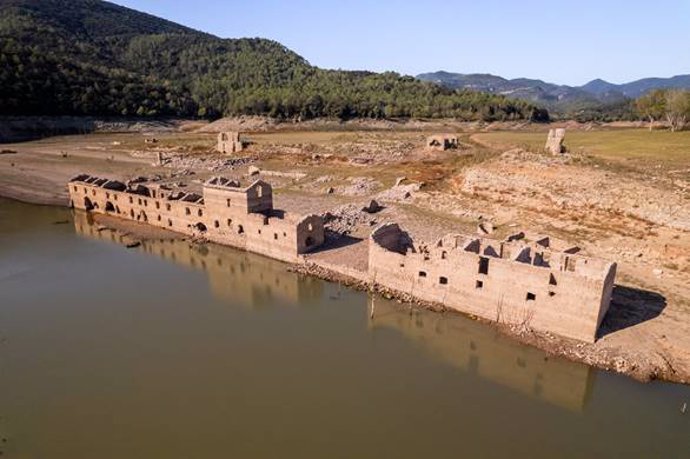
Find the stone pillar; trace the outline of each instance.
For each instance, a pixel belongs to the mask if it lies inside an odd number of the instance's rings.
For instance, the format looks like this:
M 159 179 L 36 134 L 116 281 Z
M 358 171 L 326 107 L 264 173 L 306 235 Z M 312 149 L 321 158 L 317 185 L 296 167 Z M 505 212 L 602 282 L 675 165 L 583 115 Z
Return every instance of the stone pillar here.
M 550 129 L 548 135 L 547 140 L 545 145 L 545 149 L 552 154 L 557 155 L 565 152 L 565 148 L 563 147 L 563 143 L 566 131 L 562 127 L 557 129 Z

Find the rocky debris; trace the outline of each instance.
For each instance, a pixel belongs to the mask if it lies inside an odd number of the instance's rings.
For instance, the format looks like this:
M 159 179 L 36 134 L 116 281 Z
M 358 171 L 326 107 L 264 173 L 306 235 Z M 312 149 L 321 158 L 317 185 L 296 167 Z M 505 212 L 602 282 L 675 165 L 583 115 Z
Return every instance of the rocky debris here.
M 403 176 L 396 178 L 396 180 L 394 186 L 397 187 L 401 185 L 406 179 L 407 181 L 407 177 Z
M 330 175 L 325 175 L 327 176 L 321 176 L 315 179 L 314 182 L 315 183 L 320 183 L 318 184 L 330 182 L 334 180 L 334 177 Z
M 545 146 L 545 150 L 549 152 L 554 155 L 557 155 L 565 152 L 565 147 L 564 149 L 563 143 L 565 136 L 566 130 L 562 128 L 556 129 L 550 129 L 548 135 L 547 140 Z
M 481 221 L 477 226 L 477 232 L 480 234 L 484 235 L 488 235 L 493 233 L 495 229 L 493 224 L 491 222 L 485 221 Z
M 159 142 L 157 138 L 146 138 L 145 141 L 146 144 L 157 144 Z
M 212 171 L 212 172 L 230 170 L 251 164 L 255 160 L 251 157 L 233 158 L 222 157 L 216 154 L 209 155 L 193 154 L 195 155 L 183 154 L 175 154 L 167 153 L 161 159 L 161 165 L 167 167 L 177 169 L 192 169 Z M 150 157 L 150 153 L 146 153 L 145 156 Z M 138 157 L 143 155 L 134 155 Z
M 291 171 L 285 172 L 280 171 L 260 170 L 260 173 L 265 176 L 282 177 L 288 178 L 296 180 L 299 180 L 307 176 L 307 174 L 302 172 L 295 171 Z
M 325 192 L 327 194 L 333 194 L 335 191 L 336 190 L 332 187 L 328 187 Z
M 371 200 L 368 205 L 361 209 L 364 211 L 370 214 L 376 213 L 382 210 L 382 206 L 375 200 Z
M 370 194 L 383 185 L 379 182 L 369 177 L 351 177 L 347 180 L 352 184 L 339 190 L 339 194 L 346 196 L 360 196 Z
M 362 207 L 355 204 L 346 204 L 338 207 L 321 215 L 324 220 L 325 228 L 335 233 L 346 234 L 350 234 L 358 227 L 369 227 L 378 224 L 378 219 L 371 214 L 363 210 Z
M 542 154 L 530 153 L 516 149 L 506 152 L 498 158 L 470 168 L 463 172 L 461 190 L 466 194 L 479 196 L 503 203 L 510 203 L 538 210 L 552 208 L 590 211 L 596 209 L 612 214 L 630 216 L 648 222 L 683 230 L 690 230 L 690 208 L 687 204 L 686 192 L 669 182 L 655 181 L 650 177 L 640 177 L 617 174 L 587 166 L 586 159 L 567 154 L 552 157 Z
M 261 173 L 261 171 L 258 167 L 254 166 L 250 166 L 248 169 L 248 175 L 252 176 L 257 175 Z
M 9 154 L 17 154 L 17 152 L 16 150 L 6 149 L 2 149 L 1 151 L 0 149 L 0 154 L 4 155 Z
M 409 184 L 403 185 L 398 185 L 393 187 L 378 194 L 377 197 L 379 200 L 390 201 L 405 201 L 410 200 L 415 192 L 419 191 L 421 185 L 417 183 L 413 183 Z

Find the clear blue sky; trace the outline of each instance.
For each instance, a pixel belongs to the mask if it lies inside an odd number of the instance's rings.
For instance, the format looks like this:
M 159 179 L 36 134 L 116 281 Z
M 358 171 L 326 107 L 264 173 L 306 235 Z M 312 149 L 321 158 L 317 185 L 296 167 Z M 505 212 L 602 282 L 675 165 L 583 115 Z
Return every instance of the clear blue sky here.
M 412 75 L 428 71 L 443 70 L 464 73 L 491 73 L 510 78 L 521 77 L 539 78 L 556 83 L 579 85 L 597 77 L 619 83 L 650 76 L 666 77 L 690 72 L 690 0 L 578 0 L 532 0 L 510 1 L 484 0 L 419 0 L 415 1 L 365 0 L 332 1 L 324 0 L 229 0 L 113 0 L 119 4 L 156 15 L 224 38 L 261 37 L 277 40 L 319 67 L 381 71 L 390 70 Z

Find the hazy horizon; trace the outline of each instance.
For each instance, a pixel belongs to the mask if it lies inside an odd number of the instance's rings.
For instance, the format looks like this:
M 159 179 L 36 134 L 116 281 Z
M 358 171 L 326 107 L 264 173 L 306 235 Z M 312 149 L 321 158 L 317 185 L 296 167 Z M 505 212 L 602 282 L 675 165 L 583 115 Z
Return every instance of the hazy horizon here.
M 624 83 L 647 77 L 667 77 L 690 73 L 690 62 L 679 62 L 678 56 L 687 55 L 690 50 L 690 4 L 679 0 L 659 0 L 652 8 L 640 1 L 582 2 L 555 4 L 541 0 L 526 0 L 517 5 L 491 0 L 483 2 L 432 0 L 428 2 L 397 4 L 389 0 L 370 4 L 362 0 L 355 0 L 346 4 L 299 0 L 287 4 L 274 0 L 258 0 L 252 3 L 216 0 L 206 0 L 202 8 L 195 2 L 148 0 L 115 0 L 114 3 L 152 14 L 223 38 L 260 37 L 276 40 L 302 56 L 312 64 L 324 68 L 353 70 L 392 71 L 411 75 L 442 70 L 457 73 L 489 73 L 507 78 L 533 78 L 555 83 L 579 86 L 598 78 L 614 83 Z

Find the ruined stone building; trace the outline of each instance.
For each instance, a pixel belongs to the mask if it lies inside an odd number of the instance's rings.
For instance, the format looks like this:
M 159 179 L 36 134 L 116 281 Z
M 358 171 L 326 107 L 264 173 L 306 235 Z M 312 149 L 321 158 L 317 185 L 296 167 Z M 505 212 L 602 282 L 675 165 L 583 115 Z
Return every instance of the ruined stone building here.
M 440 303 L 450 308 L 500 323 L 515 324 L 588 342 L 595 342 L 598 328 L 609 307 L 616 271 L 616 263 L 578 255 L 576 247 L 559 249 L 551 247 L 548 237 L 532 242 L 517 238 L 501 241 L 458 235 L 447 235 L 431 247 L 416 245 L 397 224 L 386 224 L 373 231 L 369 243 L 369 275 L 372 281 L 423 300 Z
M 139 183 L 127 185 L 118 181 L 84 175 L 79 175 L 68 183 L 71 205 L 75 208 L 114 216 L 140 222 L 194 236 L 199 236 L 211 241 L 243 249 L 287 262 L 297 262 L 301 256 L 322 244 L 324 240 L 324 229 L 321 217 L 314 215 L 301 216 L 291 214 L 273 208 L 272 187 L 260 179 L 245 187 L 241 187 L 239 183 L 220 177 L 213 178 L 204 183 L 202 194 L 174 190 L 164 185 Z
M 224 154 L 230 154 L 237 153 L 243 151 L 247 143 L 241 139 L 239 132 L 222 132 L 218 134 L 217 149 L 218 151 Z
M 373 283 L 427 301 L 442 304 L 449 308 L 492 321 L 548 332 L 583 341 L 594 342 L 600 325 L 609 307 L 616 273 L 616 263 L 580 255 L 577 247 L 560 246 L 547 237 L 527 239 L 522 232 L 502 241 L 466 235 L 451 234 L 430 245 L 416 243 L 396 224 L 384 224 L 373 231 L 369 239 L 367 264 L 357 268 L 320 261 L 319 266 L 368 283 Z M 68 182 L 71 204 L 74 208 L 145 223 L 291 263 L 305 262 L 304 255 L 324 244 L 324 226 L 322 218 L 316 215 L 293 215 L 273 208 L 272 187 L 260 179 L 245 187 L 226 178 L 216 177 L 204 182 L 201 194 L 177 190 L 162 184 L 128 183 L 81 174 Z M 218 285 L 228 285 L 221 275 L 218 279 Z M 162 248 L 174 258 L 175 251 Z M 244 291 L 237 286 L 230 290 Z M 247 298 L 254 294 L 250 288 Z
M 429 149 L 443 151 L 450 149 L 458 148 L 459 144 L 458 137 L 453 134 L 438 134 L 427 137 L 426 142 L 426 147 Z

